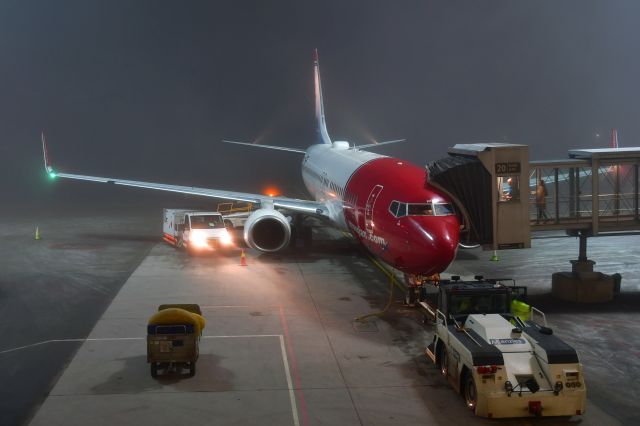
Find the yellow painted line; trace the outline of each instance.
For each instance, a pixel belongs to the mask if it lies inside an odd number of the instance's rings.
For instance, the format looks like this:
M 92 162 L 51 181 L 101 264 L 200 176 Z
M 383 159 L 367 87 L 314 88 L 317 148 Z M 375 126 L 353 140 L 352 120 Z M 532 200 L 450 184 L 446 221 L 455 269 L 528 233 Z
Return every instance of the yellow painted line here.
M 406 292 L 407 288 L 398 281 L 397 277 L 373 257 L 368 255 L 369 260 L 380 270 L 386 275 L 388 279 L 392 279 L 395 286 L 401 290 Z M 353 235 L 345 231 L 341 231 L 343 235 L 349 237 L 353 237 Z
M 391 272 L 378 261 L 374 258 L 372 256 L 368 256 L 371 262 L 380 270 L 391 280 L 392 280 L 394 285 L 401 290 L 406 292 L 407 288 L 399 282 L 395 275 Z

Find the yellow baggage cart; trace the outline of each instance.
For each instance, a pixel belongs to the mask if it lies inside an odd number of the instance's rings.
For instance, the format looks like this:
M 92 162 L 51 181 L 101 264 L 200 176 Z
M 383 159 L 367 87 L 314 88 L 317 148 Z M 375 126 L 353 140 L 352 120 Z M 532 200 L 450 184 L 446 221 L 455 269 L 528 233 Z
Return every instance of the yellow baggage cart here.
M 196 304 L 173 304 L 159 306 L 158 311 L 149 319 L 147 331 L 147 360 L 150 365 L 151 377 L 156 378 L 161 374 L 166 374 L 172 372 L 183 374 L 184 369 L 188 370 L 189 377 L 194 377 L 196 370 L 196 364 L 199 354 L 199 342 L 205 323 L 204 319 L 201 315 L 200 307 Z

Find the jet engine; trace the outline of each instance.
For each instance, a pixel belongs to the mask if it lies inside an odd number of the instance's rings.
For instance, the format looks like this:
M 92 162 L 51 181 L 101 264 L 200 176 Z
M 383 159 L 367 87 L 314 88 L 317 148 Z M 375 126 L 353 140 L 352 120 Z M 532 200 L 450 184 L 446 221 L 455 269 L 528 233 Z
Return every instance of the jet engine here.
M 285 216 L 276 210 L 263 208 L 257 210 L 250 215 L 247 219 L 244 226 L 244 239 L 248 246 L 263 252 L 275 252 L 287 247 L 291 236 L 291 227 L 289 222 Z

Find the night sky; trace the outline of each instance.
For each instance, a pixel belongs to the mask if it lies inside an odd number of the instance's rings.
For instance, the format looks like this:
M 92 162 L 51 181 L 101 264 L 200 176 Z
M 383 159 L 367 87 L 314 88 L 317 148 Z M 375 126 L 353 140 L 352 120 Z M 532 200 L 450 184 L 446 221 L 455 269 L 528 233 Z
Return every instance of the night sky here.
M 0 192 L 0 208 L 58 203 L 175 201 L 177 196 L 68 180 L 47 181 L 42 166 L 40 131 L 45 130 L 56 169 L 68 172 L 256 192 L 272 183 L 281 186 L 286 195 L 305 196 L 299 172 L 300 155 L 221 144 L 223 138 L 305 148 L 315 140 L 313 100 L 312 49 L 319 49 L 328 127 L 332 139 L 361 143 L 407 137 L 408 143 L 378 148 L 378 152 L 410 160 L 421 165 L 446 155 L 447 148 L 457 143 L 492 141 L 530 144 L 531 159 L 565 158 L 569 148 L 607 146 L 609 128 L 618 127 L 621 146 L 639 145 L 640 1 L 625 1 L 314 1 L 14 1 L 0 0 Z

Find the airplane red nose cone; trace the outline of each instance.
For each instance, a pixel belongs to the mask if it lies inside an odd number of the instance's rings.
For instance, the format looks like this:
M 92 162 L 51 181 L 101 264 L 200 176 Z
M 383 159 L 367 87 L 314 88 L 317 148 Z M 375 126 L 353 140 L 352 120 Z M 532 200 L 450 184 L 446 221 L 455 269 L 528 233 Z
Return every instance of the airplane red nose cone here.
M 459 240 L 459 224 L 456 216 L 447 216 L 445 217 L 432 217 L 421 219 L 409 219 L 408 227 L 410 234 L 411 253 L 407 258 L 405 272 L 428 275 L 444 271 L 455 258 Z

